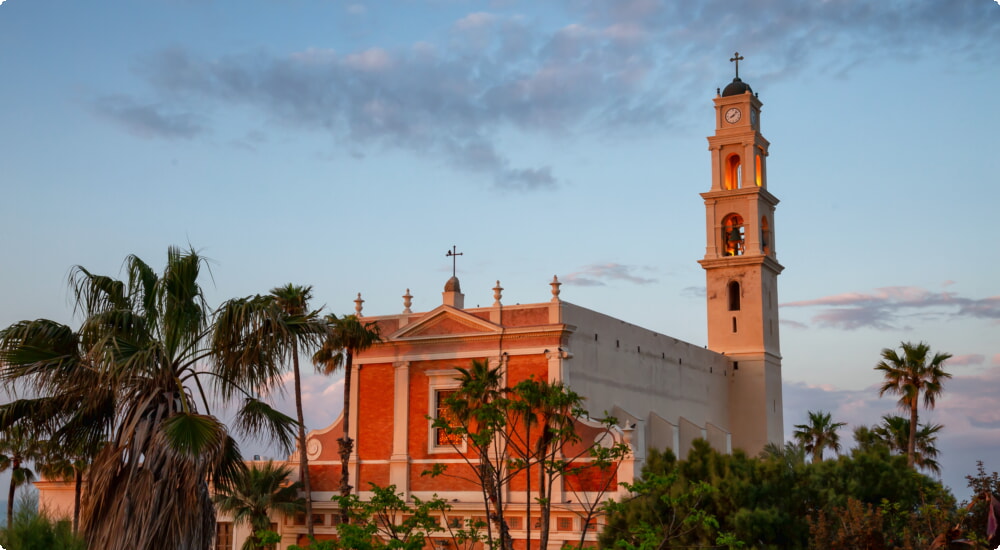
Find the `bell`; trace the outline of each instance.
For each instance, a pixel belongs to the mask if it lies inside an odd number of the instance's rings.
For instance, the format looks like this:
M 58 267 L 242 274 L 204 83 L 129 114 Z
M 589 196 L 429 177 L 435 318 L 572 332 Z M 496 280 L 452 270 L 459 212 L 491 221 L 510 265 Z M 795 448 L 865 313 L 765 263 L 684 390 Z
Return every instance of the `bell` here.
M 737 243 L 742 241 L 742 235 L 738 226 L 732 228 L 728 235 L 727 239 L 729 243 Z

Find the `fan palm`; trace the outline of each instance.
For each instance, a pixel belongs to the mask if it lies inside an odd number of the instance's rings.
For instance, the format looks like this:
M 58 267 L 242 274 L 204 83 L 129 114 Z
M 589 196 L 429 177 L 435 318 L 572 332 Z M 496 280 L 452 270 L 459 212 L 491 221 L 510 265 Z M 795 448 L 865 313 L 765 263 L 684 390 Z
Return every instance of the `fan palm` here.
M 936 461 L 939 451 L 936 446 L 937 434 L 944 426 L 937 424 L 919 424 L 915 433 L 914 454 L 914 465 L 935 474 L 940 475 L 940 464 Z M 870 431 L 878 438 L 878 440 L 889 448 L 891 452 L 901 454 L 909 452 L 911 435 L 910 420 L 904 417 L 896 415 L 886 415 L 882 417 L 883 423 Z
M 922 395 L 925 408 L 934 409 L 936 398 L 942 393 L 942 381 L 952 376 L 944 370 L 944 362 L 952 356 L 947 353 L 937 353 L 930 357 L 930 347 L 925 343 L 901 342 L 900 353 L 889 347 L 882 350 L 882 360 L 874 368 L 883 374 L 884 379 L 879 393 L 880 397 L 887 393 L 899 395 L 899 407 L 910 412 L 910 419 L 907 455 L 908 466 L 914 467 L 915 462 L 915 448 L 918 423 L 918 406 Z
M 54 441 L 108 440 L 91 465 L 89 488 L 83 502 L 81 525 L 90 547 L 112 550 L 162 548 L 202 550 L 209 545 L 215 534 L 214 510 L 208 491 L 208 479 L 224 480 L 244 467 L 237 446 L 226 426 L 211 414 L 207 391 L 212 388 L 223 403 L 239 402 L 234 428 L 247 436 L 274 439 L 291 450 L 293 420 L 270 407 L 260 398 L 280 381 L 281 367 L 270 354 L 241 355 L 232 347 L 212 339 L 222 320 L 211 315 L 197 280 L 204 261 L 196 252 L 170 247 L 162 275 L 136 256 L 126 258 L 127 281 L 96 275 L 77 265 L 70 273 L 70 286 L 83 323 L 77 333 L 65 325 L 45 320 L 19 322 L 0 333 L 0 379 L 30 387 L 38 397 L 22 399 L 0 407 L 0 430 L 26 418 L 50 430 Z
M 830 413 L 808 411 L 809 424 L 795 425 L 796 430 L 793 435 L 806 452 L 811 452 L 813 456 L 813 463 L 820 463 L 823 459 L 823 454 L 826 449 L 830 449 L 839 454 L 841 447 L 837 430 L 847 424 L 842 422 L 833 423 Z
M 353 442 L 349 435 L 352 373 L 354 356 L 381 341 L 378 324 L 363 322 L 355 315 L 347 315 L 339 317 L 329 313 L 325 318 L 329 329 L 322 345 L 313 356 L 312 361 L 325 374 L 329 374 L 343 367 L 345 374 L 343 408 L 343 435 L 338 440 L 342 468 L 341 473 L 340 492 L 342 497 L 350 496 L 351 488 L 349 474 L 349 461 L 353 448 Z M 341 509 L 341 522 L 348 522 L 347 509 Z
M 70 480 L 74 483 L 73 532 L 75 536 L 78 532 L 84 476 L 89 471 L 90 463 L 99 451 L 100 447 L 68 449 L 49 441 L 46 446 L 39 468 L 40 473 L 48 479 L 52 479 L 65 481 Z
M 259 531 L 270 529 L 270 513 L 274 511 L 290 516 L 303 511 L 308 500 L 297 496 L 302 484 L 297 482 L 292 484 L 288 482 L 291 471 L 286 467 L 269 460 L 262 465 L 253 464 L 247 469 L 227 482 L 216 487 L 218 493 L 212 498 L 221 511 L 231 514 L 235 523 L 251 525 L 252 533 L 243 544 L 243 550 L 252 550 L 264 547 L 258 536 Z
M 272 289 L 268 295 L 229 300 L 220 307 L 220 326 L 215 335 L 217 348 L 232 351 L 232 356 L 225 354 L 227 361 L 270 354 L 268 361 L 292 365 L 296 414 L 298 425 L 297 437 L 299 452 L 299 475 L 306 497 L 306 521 L 308 536 L 313 537 L 311 489 L 306 448 L 306 435 L 302 399 L 299 351 L 318 346 L 326 333 L 326 324 L 320 319 L 318 310 L 310 310 L 308 304 L 312 296 L 312 286 L 287 285 Z
M 6 525 L 9 526 L 13 525 L 13 509 L 15 502 L 15 493 L 17 488 L 34 480 L 34 472 L 26 466 L 25 462 L 39 459 L 41 452 L 41 447 L 35 438 L 21 425 L 15 425 L 4 431 L 0 440 L 0 464 L 0 472 L 11 470 L 11 476 L 8 495 Z

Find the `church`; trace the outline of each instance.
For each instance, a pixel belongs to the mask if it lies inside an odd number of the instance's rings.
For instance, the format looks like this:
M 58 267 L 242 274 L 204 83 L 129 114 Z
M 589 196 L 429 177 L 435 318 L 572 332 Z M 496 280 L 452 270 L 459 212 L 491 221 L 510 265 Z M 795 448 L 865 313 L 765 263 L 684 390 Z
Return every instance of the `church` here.
M 458 479 L 420 475 L 435 464 L 456 465 L 464 462 L 454 445 L 432 425 L 445 397 L 458 386 L 455 367 L 468 368 L 474 359 L 500 368 L 508 387 L 529 377 L 562 383 L 585 398 L 585 407 L 596 415 L 606 410 L 619 421 L 610 432 L 615 441 L 627 444 L 631 453 L 618 464 L 609 490 L 591 498 L 623 498 L 619 482 L 631 482 L 639 474 L 648 448 L 669 449 L 682 458 L 699 437 L 723 453 L 737 448 L 756 455 L 769 443 L 784 443 L 783 432 L 777 279 L 783 268 L 776 258 L 774 209 L 779 201 L 768 191 L 766 163 L 769 144 L 761 132 L 761 100 L 738 75 L 738 53 L 735 79 L 714 97 L 715 132 L 709 139 L 711 183 L 701 195 L 705 206 L 705 255 L 699 262 L 706 273 L 707 347 L 693 345 L 563 300 L 557 277 L 545 286 L 541 276 L 538 303 L 505 305 L 499 280 L 493 290 L 494 303 L 487 307 L 467 308 L 459 280 L 455 275 L 444 285 L 440 305 L 428 311 L 412 311 L 410 291 L 406 290 L 399 314 L 368 314 L 359 294 L 355 311 L 364 321 L 378 324 L 384 341 L 356 356 L 351 379 L 350 434 L 356 445 L 349 464 L 351 484 L 362 498 L 370 496 L 369 483 L 394 486 L 405 497 L 444 497 L 453 507 L 449 521 L 482 517 L 482 496 L 477 487 Z M 309 460 L 315 530 L 318 539 L 335 536 L 337 515 L 332 498 L 338 492 L 341 467 L 337 439 L 343 434 L 342 416 L 331 425 L 308 434 L 305 452 Z M 588 489 L 559 479 L 551 493 L 553 505 L 549 549 L 577 543 L 586 528 L 585 540 L 595 542 L 601 523 L 580 512 Z M 537 503 L 528 518 L 526 491 L 513 486 L 505 488 L 505 515 L 517 547 L 524 548 L 527 523 L 536 524 Z M 277 549 L 305 542 L 304 517 L 274 519 L 282 540 Z M 247 529 L 220 515 L 218 550 L 239 548 Z M 577 431 L 593 441 L 599 427 L 582 417 Z M 448 538 L 433 539 L 434 548 L 451 548 Z M 297 455 L 288 464 L 297 471 Z

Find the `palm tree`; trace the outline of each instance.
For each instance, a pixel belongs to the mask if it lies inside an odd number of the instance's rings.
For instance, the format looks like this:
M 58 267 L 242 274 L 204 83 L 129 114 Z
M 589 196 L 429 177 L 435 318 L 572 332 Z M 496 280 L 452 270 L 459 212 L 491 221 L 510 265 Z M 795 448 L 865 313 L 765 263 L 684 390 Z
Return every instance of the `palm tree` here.
M 904 417 L 896 415 L 886 415 L 882 417 L 883 423 L 870 431 L 873 435 L 893 453 L 903 454 L 909 452 L 909 443 L 911 435 L 910 420 Z M 914 465 L 940 476 L 940 465 L 936 460 L 939 454 L 936 444 L 937 434 L 944 426 L 938 424 L 920 424 L 916 431 L 914 449 Z
M 304 510 L 308 500 L 298 496 L 298 492 L 302 487 L 300 483 L 288 483 L 291 470 L 270 460 L 262 465 L 253 464 L 239 475 L 216 487 L 217 493 L 213 498 L 220 511 L 231 514 L 235 524 L 248 524 L 252 530 L 251 536 L 247 538 L 242 547 L 243 550 L 252 550 L 263 548 L 258 535 L 259 531 L 270 530 L 270 513 L 275 511 L 287 516 L 291 516 Z
M 126 258 L 127 281 L 96 275 L 78 265 L 71 272 L 69 282 L 83 323 L 78 331 L 50 320 L 21 321 L 0 332 L 0 380 L 29 387 L 39 396 L 0 406 L 0 431 L 25 418 L 50 429 L 54 441 L 108 440 L 91 465 L 89 488 L 83 500 L 81 526 L 90 547 L 112 550 L 159 547 L 183 549 L 206 548 L 215 536 L 214 508 L 207 488 L 210 477 L 220 483 L 244 468 L 236 443 L 226 426 L 210 413 L 208 388 L 225 404 L 239 401 L 234 428 L 246 436 L 275 439 L 291 452 L 293 419 L 270 408 L 260 397 L 279 384 L 281 369 L 273 354 L 242 355 L 237 342 L 212 339 L 224 319 L 211 315 L 197 280 L 204 261 L 197 253 L 170 247 L 162 274 L 134 255 Z
M 45 478 L 65 481 L 72 480 L 74 484 L 73 535 L 78 533 L 84 475 L 88 472 L 91 462 L 99 451 L 99 447 L 90 448 L 80 447 L 73 449 L 68 449 L 49 440 L 45 446 L 44 456 L 38 469 Z
M 290 360 L 293 372 L 296 413 L 298 425 L 299 475 L 306 498 L 306 524 L 309 537 L 313 537 L 311 489 L 306 450 L 306 432 L 302 402 L 301 375 L 299 360 L 299 351 L 318 346 L 326 332 L 326 326 L 319 316 L 319 310 L 311 311 L 307 305 L 312 296 L 312 286 L 287 285 L 271 289 L 268 295 L 229 300 L 220 307 L 220 317 L 226 321 L 223 327 L 215 333 L 221 348 L 230 349 L 236 341 L 242 353 L 248 355 L 273 354 L 269 361 L 287 364 Z
M 328 314 L 325 319 L 329 328 L 326 338 L 319 350 L 313 355 L 312 362 L 326 374 L 330 374 L 340 368 L 344 368 L 343 435 L 338 440 L 340 456 L 342 465 L 340 489 L 342 498 L 349 496 L 352 488 L 349 482 L 349 461 L 353 448 L 353 442 L 349 435 L 350 423 L 351 388 L 354 356 L 381 341 L 378 324 L 363 322 L 355 315 L 346 315 L 339 318 L 333 314 Z M 341 521 L 346 523 L 348 519 L 347 509 L 341 509 Z
M 14 425 L 5 431 L 0 442 L 0 472 L 10 470 L 11 476 L 8 495 L 6 525 L 9 526 L 13 525 L 13 509 L 15 502 L 15 494 L 16 488 L 34 481 L 34 473 L 24 463 L 28 461 L 34 461 L 40 457 L 41 448 L 36 439 L 20 425 Z
M 925 408 L 933 409 L 937 398 L 942 391 L 942 381 L 952 376 L 944 370 L 944 362 L 952 356 L 947 353 L 937 353 L 928 360 L 931 348 L 925 343 L 901 342 L 901 354 L 890 348 L 883 349 L 881 353 L 883 359 L 874 368 L 883 374 L 884 380 L 879 393 L 880 397 L 887 393 L 895 394 L 900 396 L 898 403 L 901 408 L 910 412 L 910 432 L 908 440 L 907 461 L 909 466 L 913 467 L 915 463 L 915 449 L 918 421 L 918 405 L 922 394 Z
M 839 454 L 841 447 L 837 430 L 847 424 L 841 422 L 833 423 L 830 413 L 808 411 L 809 424 L 795 425 L 796 430 L 793 435 L 797 441 L 801 443 L 806 452 L 811 452 L 813 456 L 813 463 L 820 463 L 823 459 L 823 454 L 826 449 L 830 449 Z

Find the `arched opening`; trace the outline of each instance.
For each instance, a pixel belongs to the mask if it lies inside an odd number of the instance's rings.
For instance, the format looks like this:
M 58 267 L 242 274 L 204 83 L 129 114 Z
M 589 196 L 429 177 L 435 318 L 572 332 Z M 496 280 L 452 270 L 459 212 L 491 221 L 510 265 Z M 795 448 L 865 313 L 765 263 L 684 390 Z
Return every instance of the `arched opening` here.
M 728 156 L 726 163 L 725 178 L 725 189 L 730 190 L 741 188 L 741 181 L 742 173 L 740 156 L 735 154 Z
M 762 253 L 766 255 L 770 255 L 770 242 L 771 240 L 769 226 L 766 216 L 761 217 L 761 247 Z
M 756 156 L 755 169 L 755 180 L 756 186 L 761 187 L 763 182 L 763 156 L 758 152 Z
M 740 311 L 740 284 L 736 281 L 732 281 L 728 283 L 728 307 L 729 311 Z
M 722 236 L 724 256 L 739 256 L 744 254 L 745 249 L 744 245 L 745 241 L 745 230 L 742 218 L 737 214 L 730 214 L 724 218 L 722 229 Z

